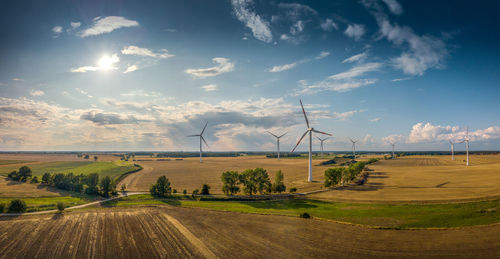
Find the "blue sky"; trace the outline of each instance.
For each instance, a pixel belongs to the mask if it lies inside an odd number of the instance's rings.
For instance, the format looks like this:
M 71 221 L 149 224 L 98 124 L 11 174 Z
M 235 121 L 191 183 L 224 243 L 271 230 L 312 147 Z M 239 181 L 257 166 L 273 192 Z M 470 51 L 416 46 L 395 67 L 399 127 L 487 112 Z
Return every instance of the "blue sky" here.
M 448 150 L 448 139 L 461 140 L 468 125 L 472 150 L 498 150 L 500 146 L 499 87 L 499 20 L 494 12 L 500 7 L 497 1 L 454 1 L 452 5 L 445 1 L 363 0 L 359 1 L 273 1 L 234 0 L 228 1 L 19 1 L 4 4 L 0 12 L 0 150 L 129 150 L 188 151 L 197 149 L 198 141 L 184 136 L 198 133 L 208 120 L 206 137 L 212 151 L 257 150 L 275 150 L 274 138 L 265 132 L 288 133 L 281 141 L 282 150 L 290 150 L 306 128 L 298 100 L 303 99 L 307 113 L 314 127 L 335 135 L 324 143 L 327 150 L 350 150 L 349 137 L 359 139 L 358 150 L 390 150 L 389 141 L 396 141 L 398 150 Z M 457 145 L 456 150 L 464 150 L 464 145 Z M 298 150 L 306 150 L 305 142 Z

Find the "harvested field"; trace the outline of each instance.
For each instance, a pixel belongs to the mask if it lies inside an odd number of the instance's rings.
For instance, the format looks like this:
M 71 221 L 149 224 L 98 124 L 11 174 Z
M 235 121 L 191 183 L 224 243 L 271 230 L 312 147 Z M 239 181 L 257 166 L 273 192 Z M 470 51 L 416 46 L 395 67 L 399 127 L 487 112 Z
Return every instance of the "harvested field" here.
M 428 257 L 496 257 L 500 255 L 500 225 L 444 230 L 389 230 L 373 229 L 310 219 L 303 219 L 290 217 L 234 213 L 165 206 L 129 209 L 100 209 L 70 212 L 62 215 L 57 214 L 23 217 L 13 219 L 3 218 L 0 222 L 0 254 L 7 258 L 159 258 L 212 257 L 229 258 L 267 257 L 272 258 L 299 258 L 308 257 L 321 258 L 344 257 L 400 257 L 405 256 Z
M 472 200 L 476 199 L 496 197 L 500 196 L 500 155 L 474 155 L 470 156 L 471 165 L 466 168 L 464 160 L 466 156 L 460 155 L 455 157 L 455 161 L 451 161 L 450 156 L 413 156 L 403 157 L 393 160 L 382 160 L 368 167 L 372 170 L 366 184 L 362 186 L 351 185 L 347 187 L 325 192 L 309 195 L 312 198 L 340 201 L 406 202 L 420 201 L 427 202 Z
M 43 186 L 38 184 L 22 183 L 21 182 L 11 181 L 4 177 L 0 177 L 0 198 L 13 198 L 34 197 L 32 198 L 39 197 L 55 197 L 68 195 L 67 191 L 63 191 L 56 188 L 52 187 Z

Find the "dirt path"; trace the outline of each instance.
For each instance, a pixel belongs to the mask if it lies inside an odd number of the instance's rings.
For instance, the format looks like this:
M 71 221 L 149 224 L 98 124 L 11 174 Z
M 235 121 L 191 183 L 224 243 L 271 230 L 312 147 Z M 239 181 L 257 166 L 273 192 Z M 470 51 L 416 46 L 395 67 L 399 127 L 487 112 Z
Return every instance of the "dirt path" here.
M 144 164 L 144 163 L 139 164 L 143 167 L 143 169 L 139 171 L 128 175 L 116 185 L 120 186 L 124 184 L 129 191 L 148 191 L 148 189 L 140 188 L 139 185 L 141 182 L 141 178 L 152 173 L 153 169 L 151 166 L 145 165 Z

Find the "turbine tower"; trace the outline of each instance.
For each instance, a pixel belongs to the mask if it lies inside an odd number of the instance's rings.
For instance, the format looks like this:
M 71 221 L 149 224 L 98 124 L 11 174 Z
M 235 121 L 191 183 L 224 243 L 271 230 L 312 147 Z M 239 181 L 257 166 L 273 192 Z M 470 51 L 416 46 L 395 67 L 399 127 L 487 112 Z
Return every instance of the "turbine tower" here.
M 312 182 L 312 132 L 318 133 L 326 135 L 332 136 L 331 134 L 319 131 L 314 129 L 315 128 L 310 127 L 308 119 L 306 114 L 301 99 L 300 102 L 306 123 L 307 127 L 306 131 L 299 140 L 296 145 L 291 152 L 293 152 L 298 146 L 304 137 L 308 134 L 309 134 L 309 163 L 308 178 L 308 182 Z
M 395 157 L 394 154 L 394 150 L 396 142 L 389 142 L 392 146 L 392 159 L 396 158 Z
M 323 142 L 327 139 L 329 138 L 327 137 L 323 139 L 320 138 L 316 136 L 317 139 L 320 140 L 321 155 L 321 158 L 323 158 Z
M 458 143 L 464 143 L 465 141 L 466 145 L 466 166 L 469 166 L 469 142 L 470 140 L 468 132 L 468 127 L 467 125 L 466 133 L 466 137 L 460 142 Z
M 279 136 L 276 135 L 268 131 L 266 131 L 277 139 L 277 157 L 279 161 L 280 159 L 280 138 L 287 134 L 287 132 L 286 132 L 283 134 Z
M 453 162 L 454 160 L 454 146 L 455 142 L 453 142 L 450 138 L 449 142 L 451 147 L 451 158 Z
M 352 143 L 352 147 L 353 151 L 354 161 L 356 158 L 355 147 L 356 143 L 360 140 L 354 140 L 350 138 L 349 138 Z
M 208 122 L 207 122 L 203 128 L 203 129 L 200 134 L 194 135 L 190 135 L 186 137 L 200 137 L 199 142 L 200 158 L 200 163 L 202 163 L 202 141 L 204 142 L 207 147 L 209 147 L 207 143 L 203 137 L 203 134 L 207 126 Z

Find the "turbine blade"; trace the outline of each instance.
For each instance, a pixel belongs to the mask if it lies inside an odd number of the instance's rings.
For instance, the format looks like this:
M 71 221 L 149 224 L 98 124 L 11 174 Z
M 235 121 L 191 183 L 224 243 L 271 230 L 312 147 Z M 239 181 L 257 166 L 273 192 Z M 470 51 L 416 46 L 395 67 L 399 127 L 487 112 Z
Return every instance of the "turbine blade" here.
M 323 141 L 322 139 L 317 136 L 315 136 L 318 140 Z
M 287 134 L 289 132 L 285 132 L 285 133 L 278 137 L 279 138 L 280 138 Z
M 306 135 L 309 131 L 308 129 L 302 136 L 299 140 L 296 145 L 291 152 L 295 152 L 294 151 L 298 146 L 302 140 Z
M 267 132 L 273 136 L 277 138 L 278 138 L 278 136 L 274 134 L 269 131 L 265 131 Z
M 354 142 L 353 139 L 349 138 L 351 142 L 355 143 Z
M 189 135 L 186 137 L 194 137 L 199 136 L 201 135 Z
M 311 131 L 318 133 L 326 135 L 332 136 L 332 134 L 327 133 L 320 131 L 319 131 L 315 129 L 314 129 Z
M 208 122 L 209 121 L 207 121 L 201 133 L 200 132 L 200 136 L 203 135 L 204 132 L 207 126 Z
M 300 102 L 302 109 L 305 119 L 306 123 L 308 128 L 310 128 L 308 119 L 305 111 L 301 100 L 300 101 Z
M 208 148 L 209 148 L 209 146 L 203 137 L 204 136 L 200 136 L 200 137 Z

